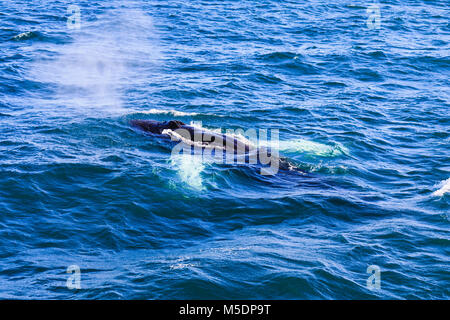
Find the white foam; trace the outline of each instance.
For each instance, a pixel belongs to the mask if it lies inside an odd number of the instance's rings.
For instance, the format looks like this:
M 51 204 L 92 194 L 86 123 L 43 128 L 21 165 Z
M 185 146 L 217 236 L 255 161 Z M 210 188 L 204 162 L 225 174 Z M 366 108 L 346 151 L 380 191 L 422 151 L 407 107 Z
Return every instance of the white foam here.
M 188 264 L 183 263 L 179 263 L 179 264 L 170 265 L 170 269 L 173 270 L 183 269 L 195 267 L 197 266 L 195 264 L 187 263 Z
M 450 177 L 449 179 L 442 181 L 440 185 L 441 187 L 440 189 L 432 193 L 433 196 L 443 197 L 442 196 L 450 191 Z
M 201 174 L 205 167 L 201 156 L 194 155 L 188 154 L 171 154 L 171 163 L 177 171 L 179 176 L 183 182 L 195 189 L 200 190 L 204 189 Z
M 166 115 L 181 116 L 179 117 L 186 116 L 194 116 L 198 115 L 198 113 L 192 112 L 186 112 L 178 111 L 171 109 L 167 110 L 159 109 L 152 109 L 148 110 L 142 110 L 144 111 L 139 110 L 135 110 L 135 112 L 139 113 L 148 114 L 162 114 Z
M 28 32 L 24 32 L 17 35 L 13 37 L 13 39 L 18 40 L 19 40 L 30 37 L 33 33 L 34 32 L 29 31 Z
M 279 141 L 278 143 L 274 143 L 271 141 L 263 142 L 264 146 L 272 148 L 276 148 L 282 151 L 286 152 L 303 153 L 307 153 L 312 154 L 318 156 L 327 157 L 331 157 L 349 153 L 347 149 L 341 145 L 332 146 L 324 144 L 302 139 L 293 139 L 291 140 Z

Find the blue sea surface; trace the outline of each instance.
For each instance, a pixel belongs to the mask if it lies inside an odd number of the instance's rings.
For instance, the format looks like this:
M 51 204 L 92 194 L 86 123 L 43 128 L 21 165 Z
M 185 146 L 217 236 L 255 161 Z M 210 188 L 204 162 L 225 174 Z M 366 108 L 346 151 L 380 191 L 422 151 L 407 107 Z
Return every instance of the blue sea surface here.
M 0 4 L 0 299 L 450 299 L 450 37 L 449 0 L 368 1 L 346 0 L 278 1 L 274 0 L 166 1 L 112 1 L 2 0 Z M 174 157 L 163 140 L 143 134 L 129 126 L 132 119 L 176 120 L 210 129 L 250 129 L 279 130 L 279 153 L 307 174 L 282 173 L 264 176 L 252 166 L 207 162 L 192 156 Z

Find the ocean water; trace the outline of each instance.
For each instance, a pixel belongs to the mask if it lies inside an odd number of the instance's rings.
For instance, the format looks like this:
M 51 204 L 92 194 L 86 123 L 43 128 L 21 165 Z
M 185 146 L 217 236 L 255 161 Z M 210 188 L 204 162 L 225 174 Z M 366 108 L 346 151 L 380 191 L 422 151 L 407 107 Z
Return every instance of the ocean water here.
M 338 1 L 324 0 L 302 1 L 177 1 L 1 1 L 0 6 L 0 298 L 63 299 L 444 299 L 450 298 L 449 233 L 450 145 L 450 26 L 448 1 Z M 179 120 L 209 129 L 279 129 L 279 151 L 307 174 L 282 173 L 263 176 L 251 166 L 214 163 L 191 156 L 174 157 L 164 141 L 144 135 L 129 126 L 130 119 Z

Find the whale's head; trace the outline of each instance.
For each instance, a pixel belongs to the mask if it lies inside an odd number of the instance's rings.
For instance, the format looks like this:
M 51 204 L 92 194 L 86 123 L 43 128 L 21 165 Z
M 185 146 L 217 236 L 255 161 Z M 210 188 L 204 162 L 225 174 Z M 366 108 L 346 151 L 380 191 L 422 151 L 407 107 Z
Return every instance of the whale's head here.
M 163 121 L 163 122 L 152 120 L 131 120 L 130 122 L 132 126 L 136 127 L 146 132 L 148 132 L 156 134 L 162 134 L 164 129 L 165 130 L 169 129 L 171 130 L 175 130 L 185 125 L 183 122 L 177 120 Z

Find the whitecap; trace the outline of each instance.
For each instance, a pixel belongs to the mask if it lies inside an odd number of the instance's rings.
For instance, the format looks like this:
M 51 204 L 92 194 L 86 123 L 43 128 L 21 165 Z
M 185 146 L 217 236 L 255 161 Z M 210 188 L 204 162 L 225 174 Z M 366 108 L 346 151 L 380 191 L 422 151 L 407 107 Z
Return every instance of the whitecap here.
M 440 197 L 449 192 L 450 190 L 450 178 L 446 180 L 445 180 L 440 183 L 440 187 L 442 187 L 431 194 L 434 196 L 436 196 Z
M 135 110 L 136 113 L 149 114 L 160 114 L 177 116 L 181 117 L 186 116 L 194 116 L 198 115 L 198 113 L 192 112 L 187 112 L 179 111 L 171 109 L 166 110 L 162 109 L 151 109 L 149 110 Z
M 17 35 L 12 38 L 15 40 L 21 40 L 31 38 L 34 34 L 34 32 L 30 31 L 26 32 L 24 32 Z

